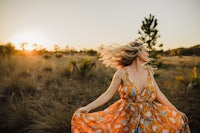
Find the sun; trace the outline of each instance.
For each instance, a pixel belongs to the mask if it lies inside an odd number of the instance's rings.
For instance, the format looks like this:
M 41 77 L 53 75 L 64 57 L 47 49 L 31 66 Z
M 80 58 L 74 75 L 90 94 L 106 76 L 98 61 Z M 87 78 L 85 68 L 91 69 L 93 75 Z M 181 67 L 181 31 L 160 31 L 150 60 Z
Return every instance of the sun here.
M 24 45 L 24 49 L 27 50 L 31 51 L 31 50 L 35 49 L 36 44 L 48 49 L 50 44 L 49 42 L 50 42 L 48 38 L 44 35 L 46 34 L 42 34 L 42 32 L 36 31 L 23 31 L 19 32 L 16 34 L 11 38 L 11 42 L 13 42 L 16 46 L 18 49 L 22 49 L 22 47 L 20 47 L 22 43 L 26 44 Z

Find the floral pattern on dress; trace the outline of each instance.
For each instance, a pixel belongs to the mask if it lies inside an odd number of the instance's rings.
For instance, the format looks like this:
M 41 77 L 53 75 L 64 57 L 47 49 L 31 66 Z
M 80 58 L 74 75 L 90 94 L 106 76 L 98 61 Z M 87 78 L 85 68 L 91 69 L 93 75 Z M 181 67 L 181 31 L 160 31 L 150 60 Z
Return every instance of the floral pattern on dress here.
M 150 74 L 150 70 L 148 70 L 148 83 L 144 89 L 140 91 L 136 86 L 133 81 L 131 81 L 129 74 L 126 70 L 122 84 L 118 91 L 120 95 L 120 99 L 114 103 L 104 110 L 96 112 L 90 113 L 80 113 L 74 114 L 71 123 L 71 127 L 72 133 L 150 133 L 154 132 L 159 133 L 180 133 L 178 132 L 190 133 L 189 125 L 186 123 L 184 121 L 180 114 L 175 111 L 170 109 L 166 106 L 156 101 L 155 100 L 156 96 L 155 87 L 151 78 Z

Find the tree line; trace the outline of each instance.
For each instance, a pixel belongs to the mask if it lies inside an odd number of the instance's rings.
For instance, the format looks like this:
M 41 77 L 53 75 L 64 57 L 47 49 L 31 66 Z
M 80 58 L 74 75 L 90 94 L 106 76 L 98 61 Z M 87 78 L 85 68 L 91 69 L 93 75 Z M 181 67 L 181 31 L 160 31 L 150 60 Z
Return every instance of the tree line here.
M 165 56 L 200 56 L 200 44 L 196 45 L 195 45 L 188 48 L 181 47 L 174 49 L 169 49 L 164 51 L 163 54 Z M 17 50 L 14 45 L 10 42 L 9 42 L 5 44 L 0 44 L 0 56 L 4 56 L 2 57 L 8 56 L 8 57 L 14 54 L 21 52 L 23 52 L 23 50 Z M 99 54 L 97 50 L 91 49 L 83 49 L 79 51 L 73 48 L 74 49 L 67 47 L 69 48 L 63 49 L 65 50 L 57 49 L 55 52 L 55 50 L 52 52 L 67 54 L 86 53 L 85 54 L 93 56 L 97 56 Z M 41 49 L 39 50 L 35 50 L 31 51 L 34 52 L 38 54 L 49 53 L 50 51 L 45 50 L 47 49 Z
M 192 46 L 188 48 L 186 48 L 182 47 L 174 49 L 171 49 L 164 51 L 164 55 L 167 56 L 200 56 L 200 44 Z
M 15 45 L 11 42 L 7 42 L 9 43 L 1 43 L 0 46 L 0 56 L 3 57 L 10 57 L 12 55 L 26 55 L 27 53 L 29 54 L 40 55 L 48 53 L 54 53 L 59 54 L 57 53 L 63 54 L 67 54 L 71 55 L 78 54 L 86 54 L 92 56 L 98 56 L 98 54 L 99 54 L 97 50 L 91 49 L 85 49 L 79 50 L 79 51 L 72 47 L 70 47 L 67 45 L 65 49 L 62 49 L 57 45 L 54 46 L 54 50 L 52 51 L 46 50 L 48 49 L 42 48 L 40 45 L 40 48 L 35 48 L 31 51 L 27 51 L 24 47 L 20 47 L 22 48 L 21 50 L 17 49 L 16 49 Z M 22 46 L 24 46 L 24 43 L 22 43 Z M 35 45 L 37 44 L 32 44 Z

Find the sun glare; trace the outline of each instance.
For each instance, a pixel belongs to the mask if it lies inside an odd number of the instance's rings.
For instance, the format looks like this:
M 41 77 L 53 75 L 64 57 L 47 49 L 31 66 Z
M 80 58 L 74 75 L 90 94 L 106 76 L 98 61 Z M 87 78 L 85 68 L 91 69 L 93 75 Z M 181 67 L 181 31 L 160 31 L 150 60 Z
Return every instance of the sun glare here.
M 12 42 L 16 45 L 17 49 L 22 49 L 21 44 L 23 43 L 25 44 L 24 47 L 25 50 L 30 50 L 30 51 L 36 48 L 36 45 L 33 44 L 36 44 L 48 49 L 49 47 L 49 41 L 45 35 L 39 32 L 35 31 L 22 31 L 24 32 L 20 32 L 13 36 L 15 37 L 11 38 L 11 42 Z

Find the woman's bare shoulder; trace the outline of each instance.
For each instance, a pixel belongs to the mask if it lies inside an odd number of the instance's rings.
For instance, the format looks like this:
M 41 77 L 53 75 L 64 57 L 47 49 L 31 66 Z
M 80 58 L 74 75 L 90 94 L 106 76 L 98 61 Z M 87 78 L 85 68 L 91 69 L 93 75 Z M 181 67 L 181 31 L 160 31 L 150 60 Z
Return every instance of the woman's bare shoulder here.
M 114 75 L 119 78 L 122 79 L 125 73 L 125 68 L 121 68 L 117 70 Z

